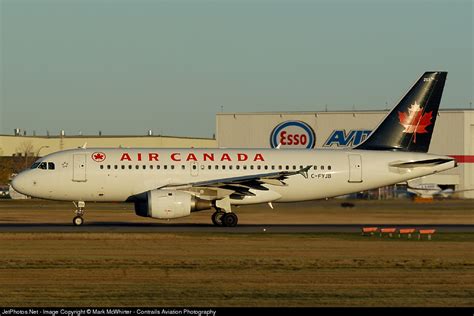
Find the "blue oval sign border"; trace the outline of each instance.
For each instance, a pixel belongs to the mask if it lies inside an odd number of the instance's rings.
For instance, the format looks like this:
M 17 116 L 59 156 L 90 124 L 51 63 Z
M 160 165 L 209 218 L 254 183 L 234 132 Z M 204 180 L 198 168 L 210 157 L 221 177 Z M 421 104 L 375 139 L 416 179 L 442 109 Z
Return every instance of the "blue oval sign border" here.
M 310 149 L 314 148 L 316 136 L 314 131 L 307 123 L 300 121 L 296 121 L 290 120 L 292 121 L 286 121 L 281 123 L 274 128 L 271 133 L 270 138 L 270 144 L 272 148 L 276 148 L 278 145 L 277 135 L 279 134 L 281 130 L 289 126 L 295 126 L 300 127 L 305 130 L 309 137 L 309 140 L 307 146 L 306 144 L 306 149 Z

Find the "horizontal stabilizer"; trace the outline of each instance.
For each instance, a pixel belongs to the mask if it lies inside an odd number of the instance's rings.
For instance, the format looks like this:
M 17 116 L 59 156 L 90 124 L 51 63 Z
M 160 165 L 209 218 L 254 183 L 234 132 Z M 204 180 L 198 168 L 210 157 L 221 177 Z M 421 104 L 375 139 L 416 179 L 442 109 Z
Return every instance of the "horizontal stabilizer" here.
M 422 160 L 418 161 L 401 162 L 399 161 L 391 163 L 390 164 L 391 167 L 406 168 L 407 168 L 430 167 L 450 162 L 454 161 L 454 159 L 435 158 L 437 159 Z

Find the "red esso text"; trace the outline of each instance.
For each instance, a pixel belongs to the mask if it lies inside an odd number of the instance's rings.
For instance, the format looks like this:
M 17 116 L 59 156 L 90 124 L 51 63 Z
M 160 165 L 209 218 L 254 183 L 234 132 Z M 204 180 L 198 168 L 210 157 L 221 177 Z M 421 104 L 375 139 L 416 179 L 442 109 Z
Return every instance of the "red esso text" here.
M 282 145 L 306 145 L 308 141 L 308 138 L 306 134 L 290 134 L 286 131 L 281 131 L 279 137 L 279 143 Z

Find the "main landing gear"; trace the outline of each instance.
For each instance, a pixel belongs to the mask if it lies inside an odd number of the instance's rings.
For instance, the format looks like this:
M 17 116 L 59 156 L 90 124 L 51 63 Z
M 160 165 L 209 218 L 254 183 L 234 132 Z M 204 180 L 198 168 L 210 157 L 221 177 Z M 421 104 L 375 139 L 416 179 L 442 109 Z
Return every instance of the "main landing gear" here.
M 230 227 L 234 227 L 236 226 L 238 222 L 238 218 L 236 214 L 231 212 L 225 212 L 221 209 L 217 209 L 217 210 L 212 216 L 212 220 L 213 224 L 217 226 Z
M 80 226 L 82 225 L 84 221 L 83 217 L 82 217 L 84 213 L 85 203 L 84 201 L 78 201 L 78 203 L 73 202 L 76 207 L 75 214 L 76 215 L 73 219 L 73 224 L 76 226 Z

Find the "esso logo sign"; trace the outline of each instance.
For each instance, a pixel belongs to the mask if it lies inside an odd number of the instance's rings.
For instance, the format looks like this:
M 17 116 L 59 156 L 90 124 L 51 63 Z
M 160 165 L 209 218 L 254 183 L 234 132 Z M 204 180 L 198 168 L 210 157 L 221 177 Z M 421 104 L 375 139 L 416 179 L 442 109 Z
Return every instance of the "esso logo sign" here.
M 272 148 L 276 148 L 279 144 L 281 148 L 308 148 L 306 149 L 314 148 L 315 144 L 315 134 L 312 128 L 307 124 L 301 121 L 286 121 L 276 126 L 273 130 L 270 137 L 270 143 Z

